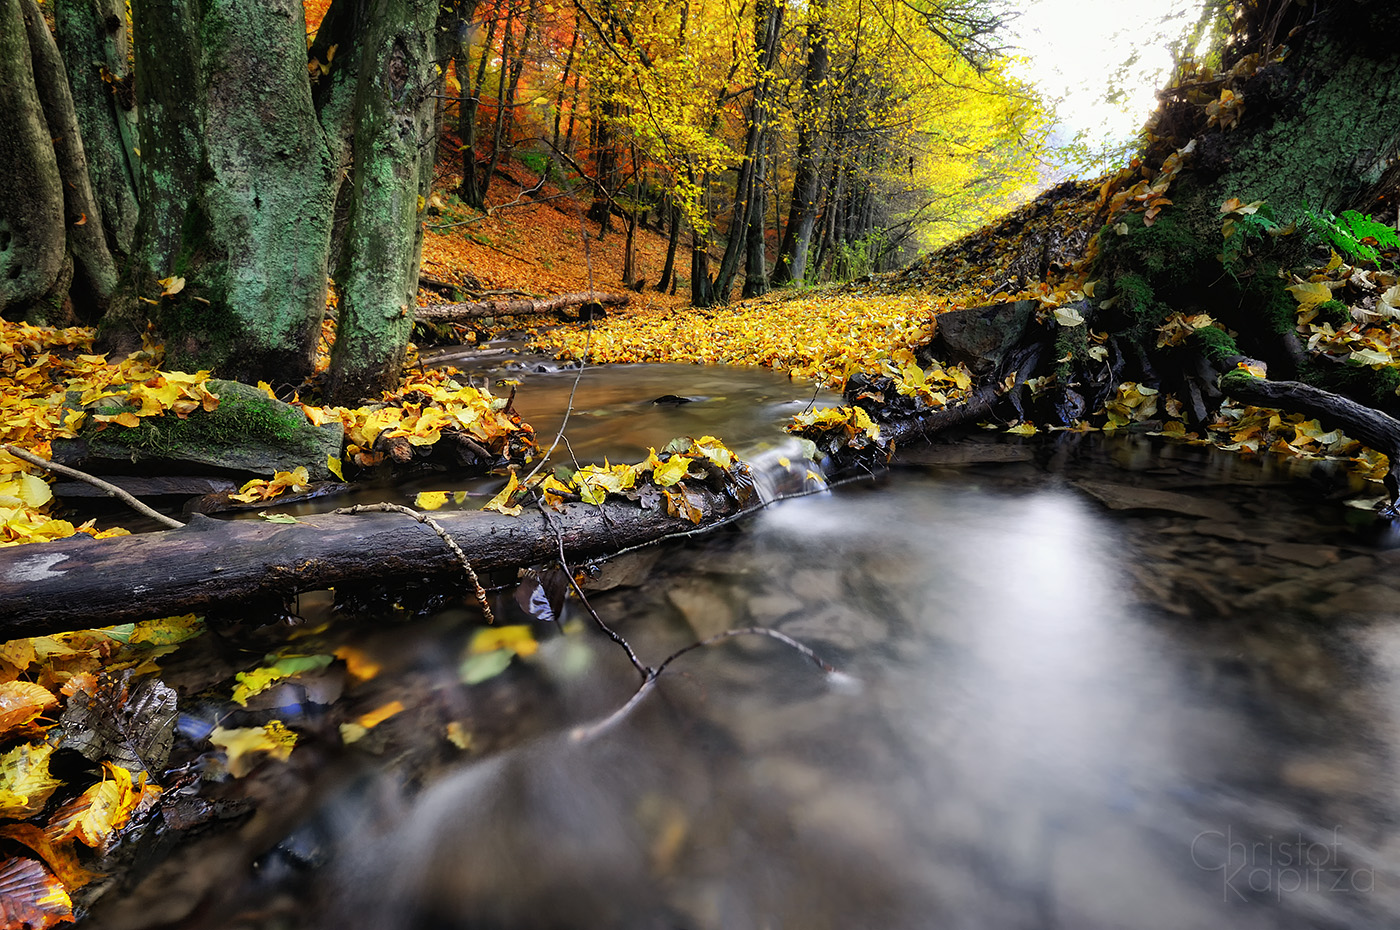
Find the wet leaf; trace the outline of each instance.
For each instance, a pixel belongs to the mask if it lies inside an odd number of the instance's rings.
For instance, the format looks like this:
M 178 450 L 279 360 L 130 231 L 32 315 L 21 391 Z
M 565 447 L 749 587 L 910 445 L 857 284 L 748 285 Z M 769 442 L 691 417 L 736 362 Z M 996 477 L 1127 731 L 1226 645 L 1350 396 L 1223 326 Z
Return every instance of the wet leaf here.
M 55 747 L 45 743 L 22 744 L 0 755 L 0 818 L 23 819 L 39 813 L 60 783 L 49 775 L 48 764 Z
M 439 509 L 446 504 L 449 496 L 447 491 L 424 491 L 417 494 L 414 501 L 414 507 L 420 510 L 434 511 Z
M 173 745 L 177 708 L 176 692 L 157 679 L 150 678 L 129 689 L 130 673 L 117 676 L 110 675 L 102 677 L 96 694 L 81 689 L 69 699 L 59 724 L 64 733 L 61 748 L 75 750 L 94 762 L 109 760 L 133 772 L 160 772 L 164 767 Z
M 271 720 L 265 726 L 242 728 L 216 728 L 209 736 L 210 742 L 224 752 L 227 759 L 229 772 L 236 778 L 241 778 L 250 772 L 267 757 L 277 761 L 284 761 L 288 759 L 297 741 L 296 734 L 289 730 L 278 720 Z
M 81 795 L 56 810 L 46 831 L 51 840 L 58 842 L 70 836 L 90 847 L 105 850 L 114 834 L 129 822 L 133 814 L 143 802 L 152 802 L 162 792 L 158 786 L 147 786 L 145 772 L 141 773 L 139 780 L 133 780 L 131 772 L 122 766 L 103 763 L 103 780 L 89 787 Z
M 265 660 L 272 664 L 252 670 L 238 673 L 231 700 L 245 707 L 250 698 L 267 690 L 278 682 L 302 672 L 318 670 L 329 665 L 334 659 L 332 655 L 318 654 L 314 655 L 267 656 Z
M 472 654 L 483 654 L 499 650 L 504 650 L 523 656 L 533 655 L 539 648 L 529 625 L 484 626 L 475 632 L 467 650 Z
M 30 724 L 50 709 L 58 705 L 58 698 L 47 689 L 35 683 L 22 681 L 0 682 L 0 738 L 5 738 L 12 732 Z
M 74 921 L 71 900 L 59 880 L 45 869 L 41 863 L 33 859 L 14 857 L 0 863 L 0 927 L 4 930 L 39 930 Z
M 519 516 L 522 511 L 522 505 L 511 506 L 509 502 L 512 497 L 521 486 L 516 474 L 512 472 L 505 487 L 481 509 L 496 512 L 509 516 Z
M 79 861 L 71 844 L 52 840 L 43 829 L 33 823 L 12 823 L 0 827 L 0 836 L 24 845 L 40 857 L 67 890 L 77 890 L 100 876 L 85 869 Z
M 513 653 L 506 650 L 500 650 L 492 652 L 468 655 L 459 666 L 459 678 L 465 685 L 473 685 L 483 682 L 500 674 L 508 668 L 513 658 Z

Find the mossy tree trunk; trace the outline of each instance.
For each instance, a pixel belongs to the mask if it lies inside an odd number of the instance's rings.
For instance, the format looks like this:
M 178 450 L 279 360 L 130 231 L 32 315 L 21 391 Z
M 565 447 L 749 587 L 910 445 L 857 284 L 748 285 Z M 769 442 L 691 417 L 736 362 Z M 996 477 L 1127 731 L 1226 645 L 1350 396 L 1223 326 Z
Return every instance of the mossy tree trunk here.
M 42 316 L 60 302 L 66 289 L 65 268 L 64 196 L 58 162 L 35 81 L 21 0 L 0 0 L 0 127 L 0 162 L 6 166 L 0 173 L 0 314 Z
M 437 8 L 431 0 L 372 0 L 355 104 L 357 134 L 352 178 L 353 196 L 344 254 L 336 277 L 340 311 L 336 343 L 332 354 L 329 392 L 336 402 L 354 402 L 392 387 L 398 380 L 413 319 L 422 236 L 420 213 L 428 193 L 422 159 L 432 159 L 432 130 L 436 86 L 433 39 Z
M 140 132 L 142 210 L 127 280 L 126 313 L 108 324 L 108 334 L 117 335 L 120 324 L 152 319 L 167 342 L 168 363 L 176 367 L 217 369 L 221 375 L 241 380 L 298 381 L 310 373 L 325 301 L 330 231 L 336 183 L 332 153 L 314 107 L 307 67 L 304 20 L 299 2 L 247 3 L 224 0 L 189 5 L 133 0 L 136 41 L 136 98 L 141 111 Z M 177 293 L 157 281 L 174 277 L 185 280 Z
M 79 318 L 95 320 L 105 309 L 117 285 L 117 268 L 105 236 L 102 212 L 92 190 L 87 155 L 63 59 L 36 0 L 21 0 L 27 32 L 35 83 L 51 137 L 62 185 L 64 204 L 64 238 L 74 266 L 74 274 L 70 289 L 70 300 Z
M 64 62 L 77 124 L 87 160 L 87 171 L 109 251 L 119 263 L 130 253 L 139 211 L 137 195 L 138 157 L 136 151 L 137 122 L 125 4 L 122 0 L 58 0 L 53 4 L 57 44 Z

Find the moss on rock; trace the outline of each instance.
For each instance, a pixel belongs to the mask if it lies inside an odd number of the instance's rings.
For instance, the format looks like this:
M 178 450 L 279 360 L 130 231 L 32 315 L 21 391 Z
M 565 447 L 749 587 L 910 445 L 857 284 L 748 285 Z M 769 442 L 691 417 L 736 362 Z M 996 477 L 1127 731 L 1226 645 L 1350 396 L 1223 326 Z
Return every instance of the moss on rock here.
M 53 444 L 56 461 L 78 467 L 110 468 L 140 464 L 154 471 L 189 471 L 192 466 L 263 476 L 305 465 L 312 480 L 329 480 L 328 457 L 340 457 L 343 444 L 343 428 L 338 422 L 314 427 L 297 408 L 268 397 L 262 390 L 236 382 L 211 380 L 208 387 L 221 398 L 218 408 L 210 413 L 199 409 L 182 419 L 172 414 L 143 418 L 139 427 L 131 428 L 88 422 L 75 440 L 59 440 Z M 120 412 L 109 407 L 103 413 Z

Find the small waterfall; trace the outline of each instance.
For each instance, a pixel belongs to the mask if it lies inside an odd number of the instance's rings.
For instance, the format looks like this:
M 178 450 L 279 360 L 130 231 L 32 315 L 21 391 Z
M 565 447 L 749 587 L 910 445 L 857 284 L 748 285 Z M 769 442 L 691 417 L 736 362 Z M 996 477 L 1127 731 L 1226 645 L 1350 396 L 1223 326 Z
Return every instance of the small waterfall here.
M 789 437 L 775 442 L 764 442 L 739 452 L 740 457 L 749 467 L 755 487 L 764 505 L 786 497 L 798 496 L 824 490 L 828 487 L 827 478 L 820 463 L 808 457 L 816 450 L 811 442 L 797 437 Z

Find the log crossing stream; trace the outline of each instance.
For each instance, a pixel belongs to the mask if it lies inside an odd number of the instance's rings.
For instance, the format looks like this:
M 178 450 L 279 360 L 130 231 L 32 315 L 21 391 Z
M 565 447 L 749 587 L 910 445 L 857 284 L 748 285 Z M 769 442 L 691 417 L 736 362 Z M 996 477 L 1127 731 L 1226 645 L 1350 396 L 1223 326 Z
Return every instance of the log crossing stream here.
M 649 663 L 724 629 L 764 625 L 804 642 L 839 671 L 827 675 L 794 650 L 764 637 L 737 637 L 679 658 L 633 711 L 602 730 L 584 730 L 629 700 L 638 678 L 619 649 L 600 634 L 539 628 L 540 651 L 474 688 L 459 680 L 460 652 L 473 612 L 459 606 L 368 626 L 354 642 L 383 666 L 369 686 L 415 704 L 345 752 L 326 751 L 266 792 L 263 844 L 243 861 L 212 843 L 193 849 L 182 870 L 223 869 L 219 904 L 180 926 L 410 928 L 978 928 L 982 930 L 1393 927 L 1400 908 L 1400 581 L 1397 539 L 1336 499 L 1348 480 L 1324 468 L 1245 459 L 1142 437 L 977 435 L 909 450 L 886 476 L 771 506 L 736 527 L 631 553 L 601 567 L 590 583 L 590 603 Z M 782 441 L 770 425 L 809 403 L 811 393 L 766 372 L 660 366 L 586 371 L 567 434 L 579 460 L 632 461 L 676 435 L 714 433 L 741 451 Z M 547 443 L 564 408 L 574 374 L 528 375 L 518 405 Z M 94 914 L 102 926 L 159 926 L 136 893 Z M 327 712 L 305 693 L 289 713 L 315 719 Z M 570 602 L 565 626 L 587 616 Z M 696 400 L 652 405 L 662 394 Z

